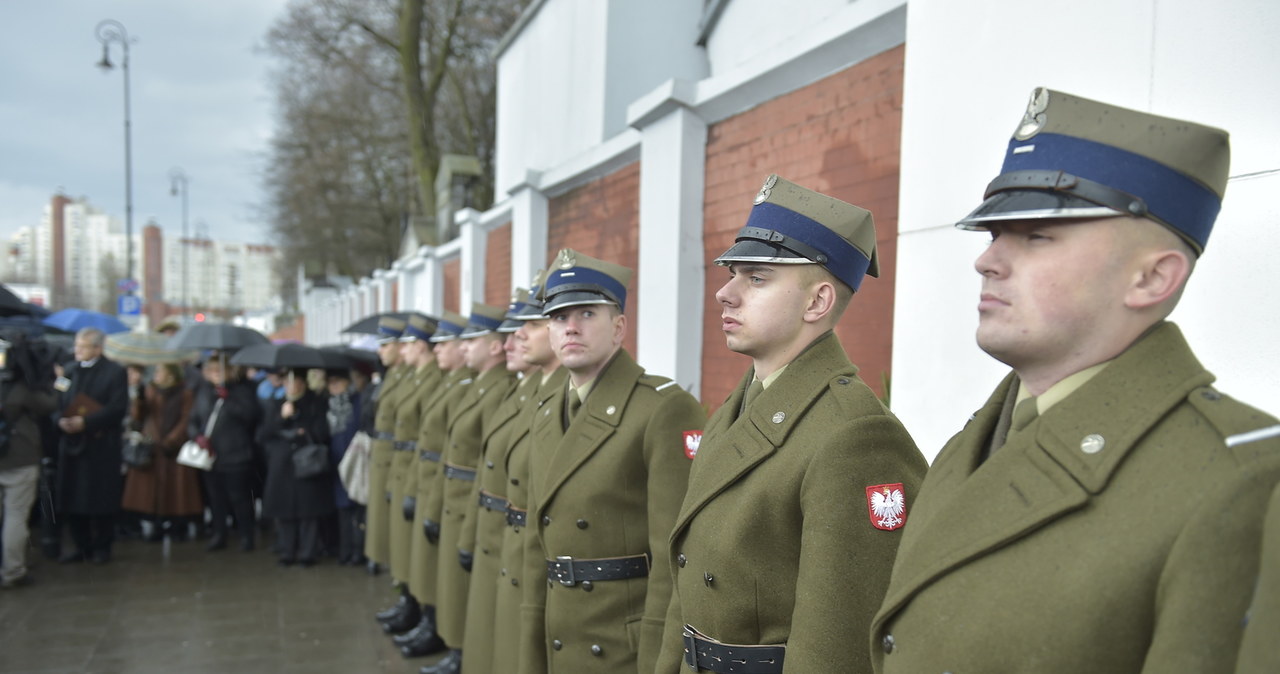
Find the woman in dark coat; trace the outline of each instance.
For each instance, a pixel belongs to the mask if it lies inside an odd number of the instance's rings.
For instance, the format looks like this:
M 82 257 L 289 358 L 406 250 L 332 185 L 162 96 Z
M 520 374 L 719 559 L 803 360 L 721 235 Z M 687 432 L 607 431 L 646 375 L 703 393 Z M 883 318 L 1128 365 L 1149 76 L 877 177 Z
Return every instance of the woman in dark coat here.
M 328 420 L 332 436 L 330 457 L 332 466 L 338 466 L 343 459 L 354 437 L 359 430 L 365 402 L 364 392 L 368 389 L 369 377 L 362 371 L 358 370 L 329 372 L 327 379 L 328 391 Z M 362 525 L 364 520 L 364 505 L 352 500 L 335 472 L 332 477 L 335 503 L 338 511 L 338 563 L 344 565 L 364 565 Z
M 203 366 L 204 383 L 198 388 L 188 427 L 188 434 L 213 454 L 215 459 L 212 469 L 203 473 L 212 515 L 213 535 L 206 549 L 219 551 L 227 545 L 227 516 L 234 513 L 237 530 L 240 534 L 242 551 L 254 550 L 254 512 L 251 486 L 253 478 L 254 440 L 262 413 L 254 386 L 243 379 L 239 367 L 224 364 L 225 357 L 214 355 Z M 211 432 L 206 433 L 208 422 L 219 399 L 223 402 Z
M 313 565 L 319 552 L 319 520 L 333 513 L 335 508 L 332 487 L 332 466 L 324 474 L 305 478 L 294 476 L 293 453 L 304 446 L 312 444 L 328 445 L 331 437 L 327 416 L 328 403 L 325 398 L 307 388 L 306 371 L 296 371 L 287 379 L 285 400 L 271 401 L 259 437 L 267 458 L 267 478 L 263 504 L 263 516 L 277 519 L 279 564 L 287 566 L 297 562 L 303 566 Z
M 173 540 L 183 540 L 187 522 L 202 516 L 204 507 L 196 470 L 176 463 L 177 452 L 188 438 L 188 424 L 193 402 L 193 394 L 182 382 L 182 367 L 174 362 L 157 366 L 151 383 L 144 386 L 132 397 L 131 429 L 140 432 L 152 445 L 152 462 L 146 467 L 129 466 L 121 508 L 150 519 L 153 523 L 149 540 L 160 541 L 166 534 Z

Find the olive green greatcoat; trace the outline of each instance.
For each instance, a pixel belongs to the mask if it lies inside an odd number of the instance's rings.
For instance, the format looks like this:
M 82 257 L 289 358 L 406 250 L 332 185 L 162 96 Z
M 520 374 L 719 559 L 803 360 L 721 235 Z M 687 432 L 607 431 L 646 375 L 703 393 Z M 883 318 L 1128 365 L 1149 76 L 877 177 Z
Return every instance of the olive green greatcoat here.
M 450 648 L 462 649 L 465 636 L 467 600 L 471 575 L 460 563 L 460 551 L 474 552 L 460 546 L 463 530 L 470 524 L 474 526 L 477 498 L 474 494 L 475 479 L 469 480 L 459 479 L 446 474 L 441 482 L 443 501 L 440 523 L 441 528 L 437 568 L 437 632 Z M 443 462 L 446 467 L 477 473 L 483 451 L 483 443 L 492 430 L 495 413 L 515 383 L 515 376 L 499 365 L 476 376 L 468 391 L 452 414 Z M 474 544 L 474 533 L 468 539 Z
M 391 467 L 386 482 L 391 493 L 389 523 L 388 527 L 391 553 L 390 568 L 392 577 L 398 582 L 408 582 L 411 572 L 410 562 L 411 522 L 404 517 L 404 504 L 406 497 L 414 497 L 411 473 L 417 452 L 411 449 L 393 450 Z M 395 439 L 397 443 L 415 443 L 421 417 L 426 404 L 434 395 L 442 374 L 438 366 L 433 362 L 410 371 L 396 416 Z
M 442 381 L 438 395 L 432 398 L 424 410 L 417 442 L 419 455 L 416 464 L 416 507 L 411 528 L 412 535 L 410 572 L 409 581 L 411 594 L 424 604 L 435 605 L 437 598 L 437 574 L 438 544 L 429 542 L 425 534 L 424 524 L 429 521 L 438 525 L 440 516 L 440 493 L 443 487 L 442 464 L 438 457 L 442 456 L 448 437 L 448 429 L 453 413 L 473 382 L 474 371 L 464 367 L 451 371 Z M 434 452 L 438 456 L 429 458 L 423 455 L 423 451 Z
M 1280 485 L 1272 493 L 1267 515 L 1265 519 L 1259 573 L 1248 615 L 1236 670 L 1236 674 L 1273 674 L 1280 671 L 1280 646 L 1276 641 L 1280 634 Z
M 980 462 L 1008 396 L 1016 395 L 1018 379 L 1010 374 L 964 429 L 946 444 L 928 473 L 903 536 L 885 601 L 874 619 L 870 636 L 875 671 L 888 673 L 951 672 L 1071 672 L 1232 672 L 1259 560 L 1261 524 L 1272 489 L 1280 475 L 1280 439 L 1230 445 L 1225 439 L 1277 423 L 1274 418 L 1217 392 L 1210 385 L 1214 377 L 1197 361 L 1175 325 L 1160 323 L 1085 384 L 1008 439 L 1002 447 Z
M 369 496 L 366 512 L 364 553 L 367 558 L 380 565 L 387 566 L 390 560 L 389 537 L 389 503 L 387 485 L 387 478 L 392 460 L 392 440 L 374 437 L 371 448 L 369 474 Z M 407 368 L 403 365 L 396 365 L 387 369 L 376 397 L 375 434 L 394 433 L 396 411 L 404 388 L 403 384 Z
M 512 442 L 525 434 L 519 430 L 520 422 L 529 420 L 523 411 L 531 406 L 536 394 L 541 373 L 533 373 L 520 379 L 491 417 L 471 499 L 476 506 L 474 519 L 459 541 L 459 549 L 474 551 L 474 560 L 467 598 L 467 611 L 465 628 L 463 674 L 487 674 L 493 670 L 495 606 L 498 579 L 501 571 L 501 548 L 506 522 L 506 508 L 492 509 L 478 504 L 481 494 L 505 500 L 508 489 L 508 477 L 505 459 Z
M 664 647 L 658 671 L 673 674 L 683 670 L 682 627 L 686 624 L 723 643 L 786 646 L 784 669 L 789 674 L 870 671 L 867 647 L 852 635 L 865 634 L 885 592 L 902 529 L 882 530 L 874 526 L 867 504 L 868 487 L 902 484 L 908 514 L 928 465 L 908 433 L 859 378 L 834 333 L 827 332 L 787 366 L 786 370 L 739 416 L 743 395 L 755 376 L 750 370 L 708 423 L 689 478 L 689 488 L 670 540 L 675 589 L 665 626 Z
M 533 538 L 525 527 L 509 522 L 503 532 L 500 570 L 498 574 L 494 612 L 493 663 L 491 670 L 495 672 L 525 672 L 525 663 L 521 659 L 522 606 L 524 599 L 525 544 L 527 539 Z M 554 371 L 539 387 L 528 407 L 522 412 L 517 430 L 519 436 L 512 439 L 506 456 L 502 458 L 508 478 L 508 511 L 525 512 L 529 509 L 530 457 L 533 446 L 531 432 L 533 420 L 537 418 L 542 408 L 566 385 L 568 371 L 562 367 Z M 539 648 L 539 655 L 534 661 L 538 663 L 536 671 L 545 671 L 545 653 Z M 533 580 L 538 583 L 545 583 L 545 566 L 541 574 Z
M 562 421 L 566 388 L 551 397 L 532 427 L 536 452 L 551 451 L 531 460 L 532 478 L 530 524 L 541 547 L 526 560 L 527 587 L 540 586 L 546 594 L 542 619 L 548 672 L 559 674 L 590 672 L 654 672 L 672 588 L 668 538 L 684 496 L 690 463 L 685 451 L 684 432 L 702 430 L 706 415 L 696 399 L 667 378 L 647 375 L 625 350 L 620 350 L 598 376 L 575 418 L 565 427 Z M 649 554 L 652 566 L 647 577 L 593 582 L 589 591 L 580 584 L 573 587 L 546 584 L 546 559 L 564 556 L 582 559 L 613 558 Z

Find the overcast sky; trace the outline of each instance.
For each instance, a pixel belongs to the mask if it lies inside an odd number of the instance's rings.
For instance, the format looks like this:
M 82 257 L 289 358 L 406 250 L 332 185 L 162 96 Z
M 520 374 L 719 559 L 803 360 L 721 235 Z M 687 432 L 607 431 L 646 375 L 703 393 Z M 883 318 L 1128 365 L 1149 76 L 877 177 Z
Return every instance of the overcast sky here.
M 269 224 L 262 219 L 261 165 L 273 128 L 274 112 L 268 72 L 275 65 L 261 49 L 264 34 L 286 6 L 286 0 L 43 0 L 0 2 L 0 148 L 0 236 L 5 241 L 22 225 L 38 225 L 45 205 L 58 189 L 72 197 L 87 197 L 90 203 L 124 222 L 125 211 L 122 47 L 112 43 L 110 55 L 117 68 L 106 73 L 95 66 L 103 52 L 94 29 L 103 18 L 119 21 L 129 31 L 133 146 L 133 226 L 136 233 L 153 217 L 169 236 L 179 236 L 182 228 L 181 199 L 170 195 L 170 169 L 181 166 L 190 179 L 189 225 L 193 234 L 202 220 L 214 238 L 255 243 L 271 243 Z

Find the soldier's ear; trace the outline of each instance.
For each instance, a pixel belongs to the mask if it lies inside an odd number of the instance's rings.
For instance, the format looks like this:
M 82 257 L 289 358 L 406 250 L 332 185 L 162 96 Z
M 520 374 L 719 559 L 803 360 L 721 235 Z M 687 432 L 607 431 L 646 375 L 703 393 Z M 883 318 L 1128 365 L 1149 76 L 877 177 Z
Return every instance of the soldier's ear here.
M 831 281 L 823 280 L 816 285 L 812 290 L 808 300 L 808 305 L 803 316 L 804 322 L 815 323 L 825 320 L 832 314 L 836 301 L 836 289 Z
M 1157 306 L 1170 301 L 1176 302 L 1191 271 L 1192 264 L 1186 253 L 1177 249 L 1166 248 L 1161 250 L 1149 251 L 1138 256 L 1123 302 L 1127 308 L 1141 310 Z

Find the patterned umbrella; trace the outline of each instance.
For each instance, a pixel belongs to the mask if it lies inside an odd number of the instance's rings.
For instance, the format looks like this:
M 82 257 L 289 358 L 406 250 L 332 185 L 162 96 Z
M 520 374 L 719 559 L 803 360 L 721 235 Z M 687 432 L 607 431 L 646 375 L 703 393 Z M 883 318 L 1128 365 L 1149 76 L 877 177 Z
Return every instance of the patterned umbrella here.
M 123 364 L 148 366 L 157 364 L 196 360 L 200 355 L 198 350 L 177 350 L 168 348 L 169 337 L 155 333 L 130 333 L 110 334 L 105 341 L 104 352 L 107 358 Z

